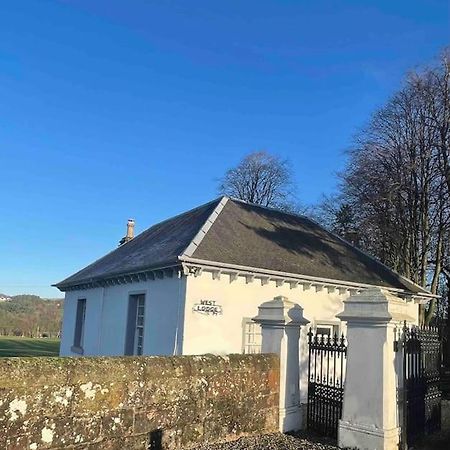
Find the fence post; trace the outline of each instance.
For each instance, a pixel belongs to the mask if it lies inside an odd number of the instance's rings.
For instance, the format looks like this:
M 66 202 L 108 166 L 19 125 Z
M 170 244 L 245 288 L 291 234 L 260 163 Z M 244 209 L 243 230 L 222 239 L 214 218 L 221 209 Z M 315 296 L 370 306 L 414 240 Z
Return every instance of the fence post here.
M 299 339 L 301 326 L 310 322 L 303 317 L 303 310 L 299 305 L 289 301 L 286 297 L 278 296 L 272 300 L 261 304 L 258 309 L 258 314 L 253 320 L 261 325 L 262 331 L 262 353 L 277 353 L 280 357 L 280 389 L 279 412 L 279 429 L 283 432 L 300 430 L 302 423 L 300 407 L 299 376 Z
M 342 418 L 339 423 L 338 438 L 339 447 L 382 450 L 398 449 L 400 432 L 398 414 L 397 381 L 394 346 L 394 328 L 404 320 L 413 321 L 407 311 L 408 307 L 405 301 L 380 288 L 370 288 L 344 301 L 344 310 L 337 316 L 342 320 L 347 322 L 347 365 Z

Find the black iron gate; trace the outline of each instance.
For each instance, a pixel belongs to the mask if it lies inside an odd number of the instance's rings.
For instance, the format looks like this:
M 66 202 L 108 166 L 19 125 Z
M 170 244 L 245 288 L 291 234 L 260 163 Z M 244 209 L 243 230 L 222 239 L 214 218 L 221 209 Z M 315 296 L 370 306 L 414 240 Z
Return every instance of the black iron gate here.
M 308 382 L 307 425 L 308 430 L 313 431 L 325 436 L 337 437 L 338 423 L 342 414 L 347 348 L 344 336 L 339 337 L 335 334 L 334 336 L 315 334 L 310 330 L 308 334 L 309 355 Z
M 441 418 L 441 401 L 440 380 L 441 358 L 441 346 L 438 329 L 431 327 L 420 327 L 414 326 L 408 327 L 405 322 L 401 339 L 403 354 L 403 408 L 402 447 L 407 448 L 421 436 L 440 430 Z

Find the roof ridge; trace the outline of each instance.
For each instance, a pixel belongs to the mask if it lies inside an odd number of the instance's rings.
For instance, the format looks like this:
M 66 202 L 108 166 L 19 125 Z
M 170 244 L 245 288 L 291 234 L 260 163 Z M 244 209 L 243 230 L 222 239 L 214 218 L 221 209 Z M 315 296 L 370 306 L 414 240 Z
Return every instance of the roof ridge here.
M 284 214 L 296 217 L 310 219 L 307 215 L 291 211 L 280 209 L 276 207 L 267 206 L 255 203 L 249 202 L 245 200 L 240 199 L 233 197 L 228 197 L 230 200 L 236 202 L 241 203 L 259 208 Z
M 230 198 L 226 196 L 222 196 L 220 200 L 216 206 L 213 211 L 200 228 L 199 230 L 185 249 L 178 258 L 188 257 L 192 257 L 194 252 L 201 242 L 220 214 L 229 199 Z
M 134 237 L 136 238 L 157 226 L 159 226 L 165 223 L 173 220 L 185 215 L 193 212 L 197 210 L 213 203 L 217 201 L 222 197 L 217 197 L 217 198 L 190 209 L 167 218 L 159 222 L 155 223 L 151 225 L 147 228 L 137 235 Z M 126 243 L 122 245 L 126 245 L 134 240 L 131 240 Z

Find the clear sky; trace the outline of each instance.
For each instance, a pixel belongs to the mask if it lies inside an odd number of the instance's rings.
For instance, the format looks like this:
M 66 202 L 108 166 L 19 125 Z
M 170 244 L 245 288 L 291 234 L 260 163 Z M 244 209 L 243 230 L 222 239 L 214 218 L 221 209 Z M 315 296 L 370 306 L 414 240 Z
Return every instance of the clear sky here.
M 400 84 L 407 70 L 431 61 L 449 41 L 449 12 L 446 0 L 311 1 L 243 0 L 74 0 L 56 1 L 9 0 L 0 4 L 0 294 L 34 293 L 52 297 L 63 295 L 49 285 L 62 279 L 114 248 L 124 233 L 127 218 L 135 217 L 138 232 L 156 222 L 216 197 L 217 178 L 250 151 L 264 149 L 290 159 L 299 187 L 298 196 L 305 204 L 315 204 L 323 193 L 331 193 L 336 185 L 335 173 L 345 165 L 344 153 L 355 133 Z

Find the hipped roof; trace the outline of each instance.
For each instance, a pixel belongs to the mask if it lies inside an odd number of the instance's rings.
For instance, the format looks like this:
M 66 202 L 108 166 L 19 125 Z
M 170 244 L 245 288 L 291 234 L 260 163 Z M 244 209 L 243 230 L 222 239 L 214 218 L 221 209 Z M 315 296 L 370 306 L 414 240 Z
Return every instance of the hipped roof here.
M 221 197 L 204 205 L 155 225 L 93 263 L 56 285 L 61 291 L 69 287 L 102 280 L 117 276 L 177 265 L 183 260 L 201 260 L 218 266 L 222 265 L 245 267 L 257 270 L 266 270 L 330 280 L 398 289 L 411 293 L 430 295 L 429 292 L 394 272 L 378 261 L 328 231 L 317 223 L 306 217 L 260 206 L 225 197 Z

